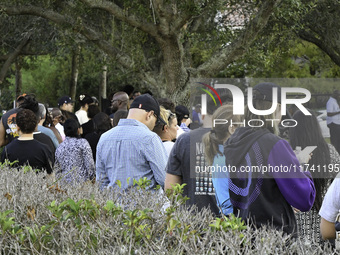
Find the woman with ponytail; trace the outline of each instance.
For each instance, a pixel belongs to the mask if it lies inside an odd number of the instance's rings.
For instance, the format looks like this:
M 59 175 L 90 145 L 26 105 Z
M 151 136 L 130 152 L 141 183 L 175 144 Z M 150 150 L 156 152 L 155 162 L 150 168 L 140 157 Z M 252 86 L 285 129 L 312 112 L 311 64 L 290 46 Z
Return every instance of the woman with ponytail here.
M 233 109 L 231 105 L 223 105 L 216 110 L 213 115 L 212 120 L 220 119 L 229 121 L 225 124 L 215 124 L 213 123 L 211 131 L 207 133 L 203 136 L 203 141 L 205 149 L 205 158 L 209 166 L 212 173 L 212 179 L 215 192 L 216 201 L 221 213 L 228 215 L 233 212 L 233 208 L 230 201 L 228 185 L 228 171 L 226 171 L 225 158 L 223 151 L 223 143 L 227 141 L 231 134 L 233 134 L 236 128 L 235 125 L 231 125 L 231 120 L 234 122 L 238 122 L 237 116 L 233 116 Z

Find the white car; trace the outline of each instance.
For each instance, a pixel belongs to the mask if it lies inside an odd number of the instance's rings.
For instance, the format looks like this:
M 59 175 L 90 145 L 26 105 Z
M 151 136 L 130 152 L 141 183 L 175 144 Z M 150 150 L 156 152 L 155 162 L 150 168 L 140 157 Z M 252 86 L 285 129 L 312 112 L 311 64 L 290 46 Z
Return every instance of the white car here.
M 318 120 L 320 125 L 323 137 L 328 137 L 329 139 L 330 135 L 330 132 L 328 127 L 327 126 L 326 117 L 327 119 L 327 111 L 325 110 L 320 110 L 316 112 L 318 114 L 317 117 Z

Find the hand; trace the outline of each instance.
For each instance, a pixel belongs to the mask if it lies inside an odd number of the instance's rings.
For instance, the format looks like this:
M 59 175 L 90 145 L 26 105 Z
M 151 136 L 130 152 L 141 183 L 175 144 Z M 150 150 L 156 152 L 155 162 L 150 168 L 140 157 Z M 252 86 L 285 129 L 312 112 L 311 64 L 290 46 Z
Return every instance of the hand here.
M 313 153 L 307 154 L 302 153 L 301 148 L 302 147 L 297 147 L 295 151 L 294 149 L 294 152 L 300 164 L 304 164 L 308 163 L 311 158 L 312 154 Z

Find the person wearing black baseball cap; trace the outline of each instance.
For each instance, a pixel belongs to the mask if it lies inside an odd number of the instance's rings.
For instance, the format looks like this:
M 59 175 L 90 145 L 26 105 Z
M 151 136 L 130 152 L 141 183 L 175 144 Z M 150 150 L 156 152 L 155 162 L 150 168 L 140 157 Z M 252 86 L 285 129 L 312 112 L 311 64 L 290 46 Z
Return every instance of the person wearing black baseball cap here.
M 78 120 L 77 116 L 73 113 L 74 105 L 74 101 L 70 98 L 72 97 L 66 96 L 64 96 L 58 99 L 58 106 L 62 112 L 62 113 L 66 120 L 67 119 L 72 118 Z
M 154 125 L 152 120 L 151 122 L 147 121 L 151 118 L 147 118 L 145 119 L 143 114 L 139 114 L 144 112 L 140 111 L 129 111 L 129 115 L 131 114 L 134 118 L 138 119 L 150 128 L 152 131 L 157 121 L 162 123 L 166 126 L 166 122 L 161 118 L 160 113 L 160 109 L 158 101 L 148 94 L 145 94 L 138 97 L 134 100 L 130 106 L 130 110 L 133 109 L 139 109 L 143 110 L 147 113 L 147 117 L 153 115 L 156 119 Z M 129 116 L 128 117 L 129 120 Z
M 136 98 L 131 105 L 128 114 L 127 119 L 121 119 L 116 127 L 103 134 L 100 139 L 97 146 L 96 173 L 96 179 L 102 188 L 109 186 L 116 187 L 118 179 L 121 183 L 120 189 L 125 190 L 133 185 L 133 179 L 137 180 L 144 177 L 151 181 L 148 189 L 154 189 L 158 185 L 164 187 L 165 173 L 165 168 L 168 157 L 165 149 L 159 136 L 152 131 L 157 121 L 167 124 L 160 116 L 160 108 L 158 102 L 147 93 Z

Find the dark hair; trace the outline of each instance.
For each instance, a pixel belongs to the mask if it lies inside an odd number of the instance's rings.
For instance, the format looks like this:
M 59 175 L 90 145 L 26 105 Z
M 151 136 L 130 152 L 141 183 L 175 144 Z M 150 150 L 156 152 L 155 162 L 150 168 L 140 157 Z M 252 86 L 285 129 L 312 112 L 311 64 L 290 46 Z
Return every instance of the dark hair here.
M 179 126 L 180 126 L 182 121 L 185 117 L 185 116 L 189 117 L 189 111 L 187 107 L 182 105 L 179 105 L 175 107 L 175 111 L 177 119 L 178 125 Z
M 96 114 L 93 119 L 94 124 L 96 132 L 101 135 L 103 133 L 112 128 L 111 121 L 110 117 L 106 114 L 102 112 Z M 117 112 L 121 112 L 119 111 L 118 110 L 115 114 L 116 116 Z
M 64 124 L 64 132 L 66 136 L 71 137 L 79 138 L 80 137 L 78 133 L 78 129 L 80 128 L 80 125 L 78 121 L 74 119 L 70 118 L 72 119 L 67 119 Z
M 218 94 L 220 98 L 223 105 L 226 104 L 232 103 L 233 101 L 233 97 L 229 89 L 219 88 L 215 90 Z M 211 115 L 217 110 L 217 108 L 221 106 L 220 104 L 216 104 L 212 97 L 207 97 L 207 109 L 206 109 L 208 114 Z
M 43 126 L 48 127 L 54 127 L 54 125 L 52 115 L 52 109 L 50 112 L 49 109 L 46 113 L 46 117 L 44 122 L 43 125 Z M 59 109 L 58 107 L 57 109 Z
M 89 105 L 87 112 L 88 119 L 89 118 L 91 119 L 94 118 L 94 116 L 100 112 L 100 110 L 98 106 L 99 105 L 95 105 L 96 104 L 92 105 Z
M 38 123 L 36 116 L 31 110 L 27 109 L 23 109 L 19 111 L 16 116 L 16 123 L 17 125 L 20 129 L 22 133 L 26 134 L 33 133 Z
M 133 92 L 134 91 L 134 87 L 131 85 L 125 85 L 122 89 L 121 91 L 123 91 L 127 93 L 129 97 L 130 97 L 130 96 Z
M 294 149 L 299 146 L 303 149 L 307 146 L 317 146 L 317 148 L 313 151 L 311 159 L 308 163 L 310 168 L 314 166 L 315 169 L 318 165 L 326 165 L 330 164 L 330 153 L 329 148 L 325 140 L 322 135 L 321 129 L 317 119 L 314 115 L 306 115 L 299 110 L 293 115 L 293 119 L 297 121 L 298 124 L 294 127 L 289 127 L 289 132 L 290 146 Z M 316 192 L 316 196 L 315 201 L 313 206 L 316 210 L 320 209 L 322 202 L 322 198 L 326 189 L 328 185 L 328 181 L 325 177 L 321 178 L 316 177 L 322 177 L 319 172 L 311 171 L 312 176 L 314 181 Z
M 160 106 L 162 106 L 166 109 L 172 111 L 170 112 L 175 112 L 175 104 L 171 99 L 167 98 L 160 98 L 156 101 L 158 101 Z
M 114 113 L 113 122 L 113 127 L 117 126 L 120 119 L 126 119 L 128 115 L 128 111 L 123 110 L 119 110 Z
M 32 111 L 35 115 L 38 121 L 40 119 L 39 114 L 39 108 L 38 101 L 36 99 L 34 94 L 29 94 L 25 96 L 24 97 L 24 101 L 20 104 L 19 108 L 26 109 L 28 109 Z
M 18 106 L 20 106 L 20 104 L 24 101 L 24 97 L 27 95 L 25 94 L 21 95 L 18 96 L 16 101 Z
M 87 94 L 81 94 L 79 97 L 79 101 L 81 106 L 84 107 L 87 103 L 88 105 L 94 102 L 91 96 Z

